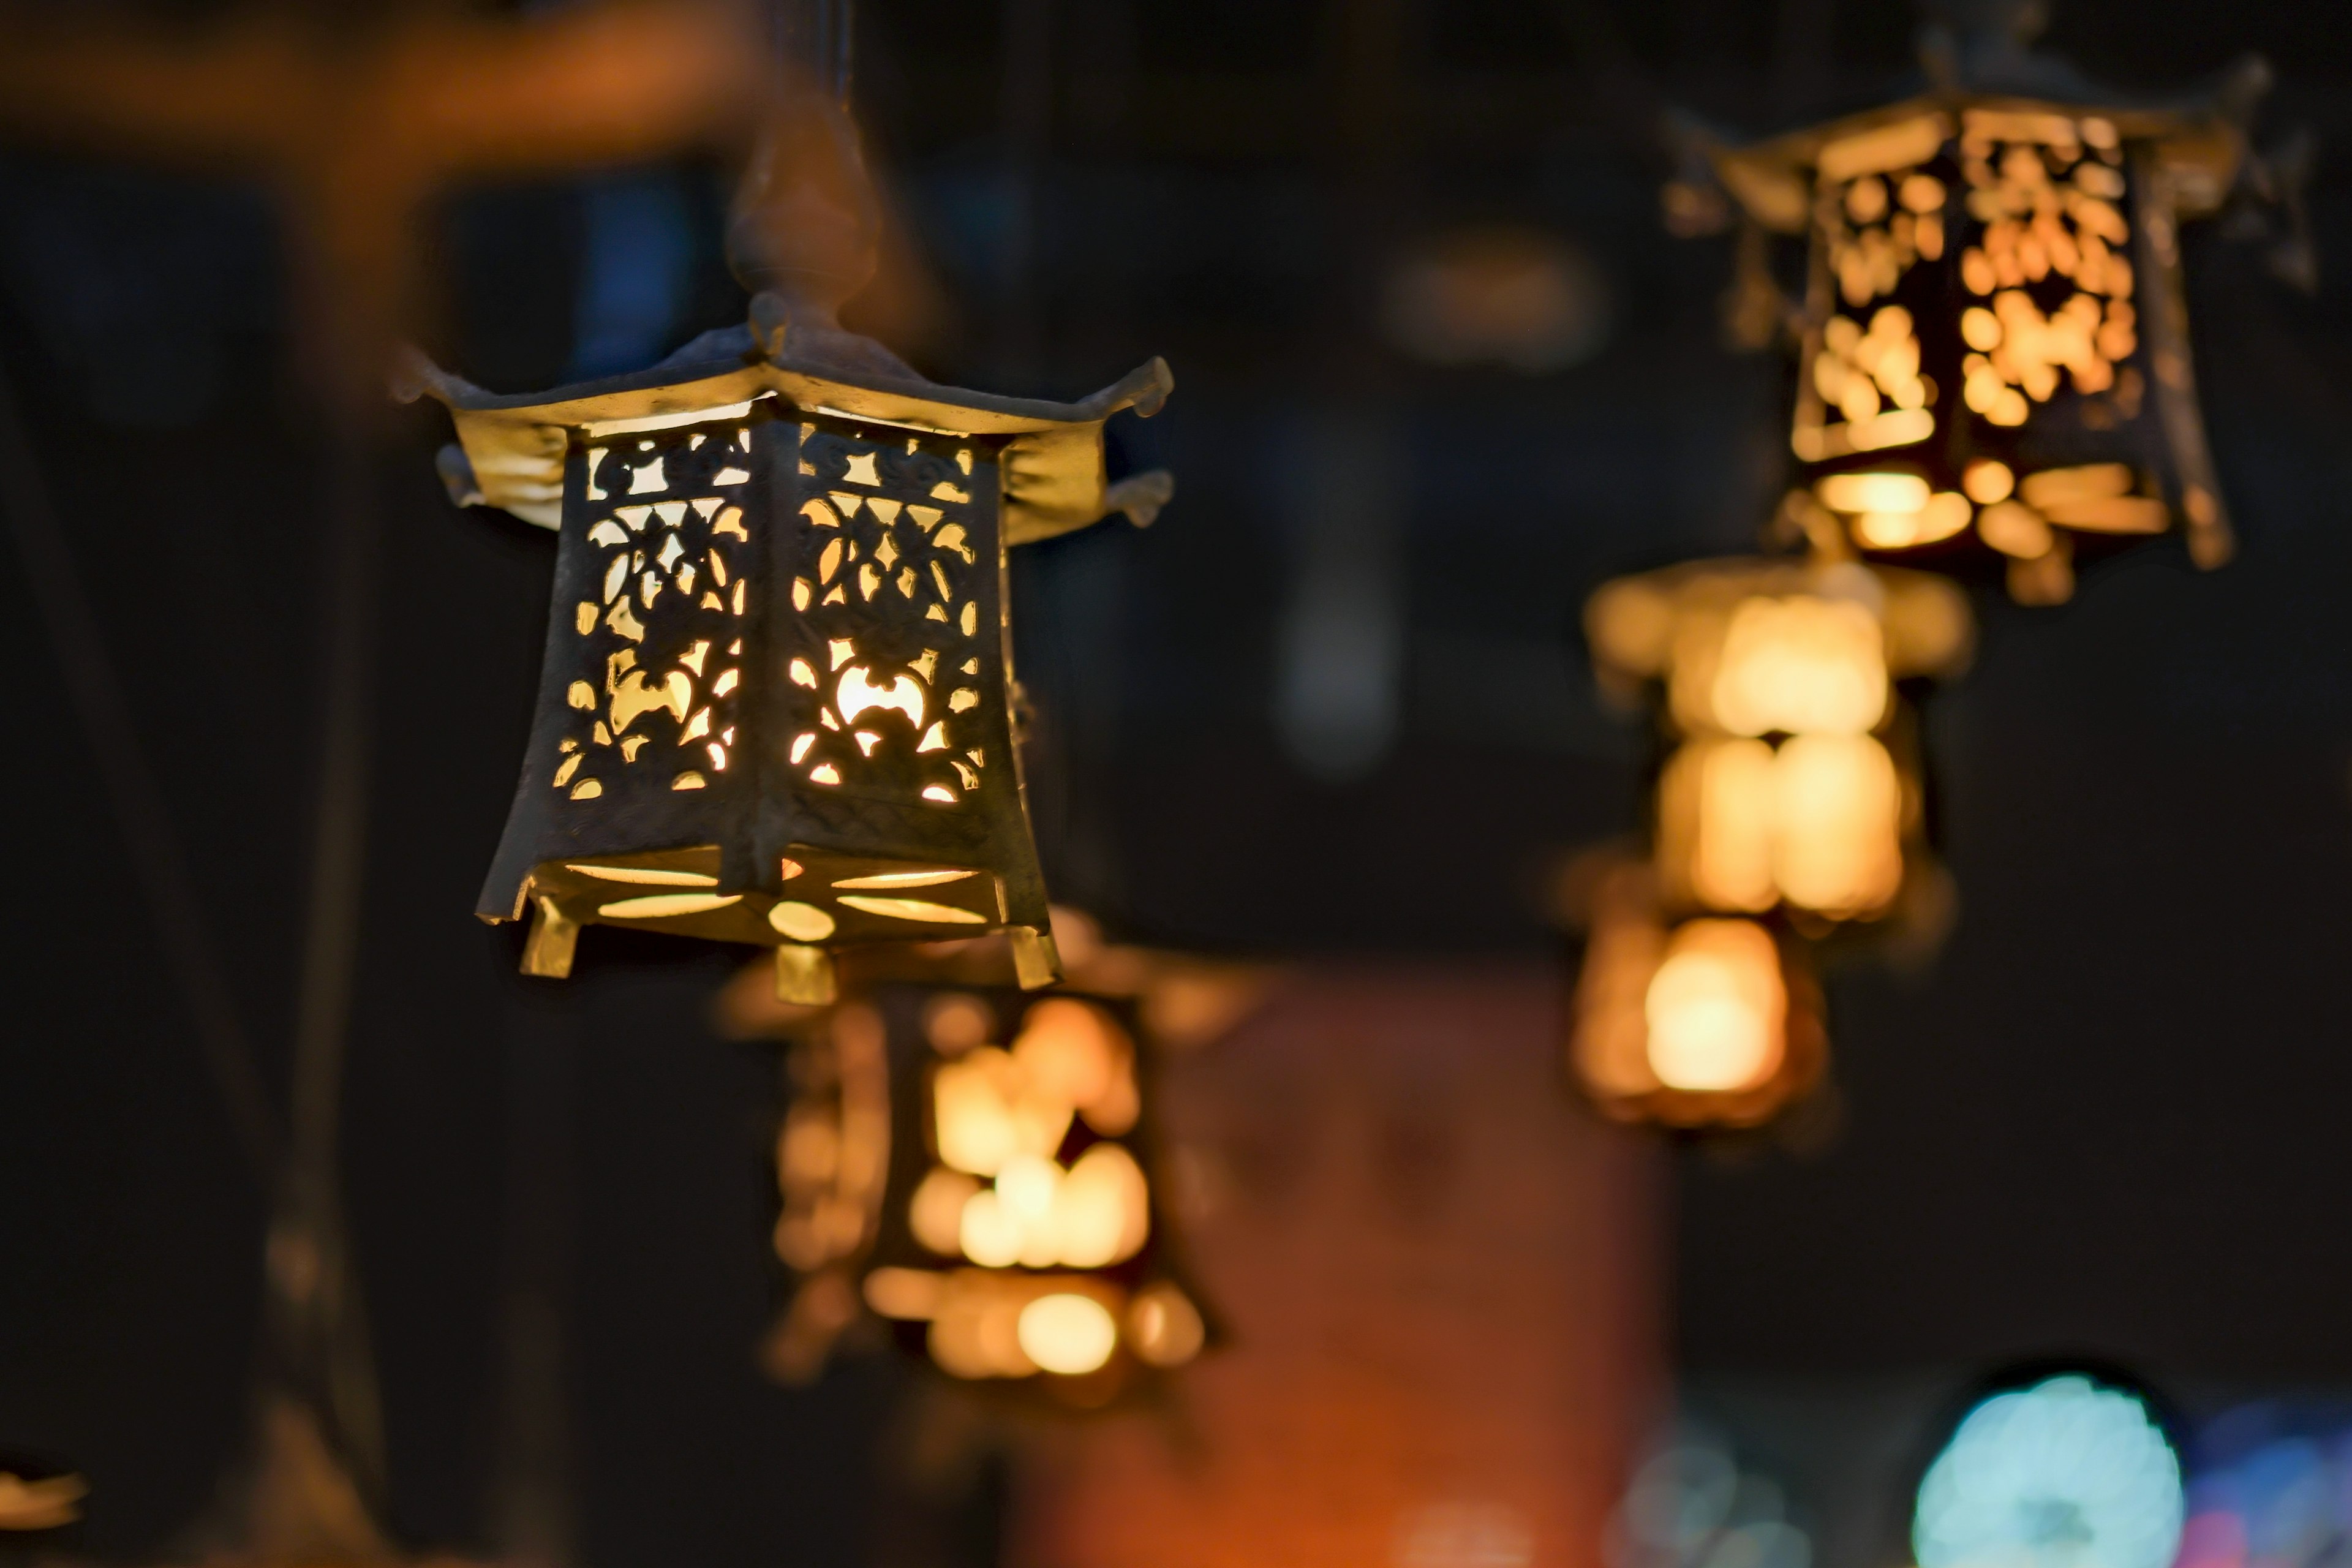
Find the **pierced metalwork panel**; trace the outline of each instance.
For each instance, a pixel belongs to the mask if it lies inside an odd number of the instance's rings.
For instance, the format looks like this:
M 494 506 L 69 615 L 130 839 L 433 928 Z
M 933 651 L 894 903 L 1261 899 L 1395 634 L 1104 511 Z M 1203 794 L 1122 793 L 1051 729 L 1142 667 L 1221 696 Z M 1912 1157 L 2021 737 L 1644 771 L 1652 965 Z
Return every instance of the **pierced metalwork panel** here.
M 772 424 L 761 404 L 722 421 L 577 442 L 566 466 L 565 495 L 539 703 L 514 808 L 479 906 L 486 918 L 513 918 L 533 866 L 567 858 L 730 842 L 727 825 L 749 783 L 739 760 L 741 697 L 758 637 L 760 559 L 752 542 L 768 530 L 764 487 L 752 483 L 762 435 Z
M 1028 844 L 1010 727 L 996 452 L 992 443 L 814 417 L 781 427 L 792 449 L 771 555 L 780 595 L 772 677 L 761 689 L 763 766 L 791 785 L 762 795 L 762 847 L 779 852 L 793 842 L 967 861 L 1008 833 Z

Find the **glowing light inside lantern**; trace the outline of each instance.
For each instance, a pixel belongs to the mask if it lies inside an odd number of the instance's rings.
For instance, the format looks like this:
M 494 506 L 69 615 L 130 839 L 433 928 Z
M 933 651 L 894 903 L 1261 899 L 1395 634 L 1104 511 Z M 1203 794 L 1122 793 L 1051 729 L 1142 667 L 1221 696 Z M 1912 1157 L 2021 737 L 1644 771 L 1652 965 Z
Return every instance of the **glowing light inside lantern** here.
M 1646 990 L 1643 1010 L 1648 1031 L 1647 1058 L 1659 1081 L 1669 1088 L 1696 1091 L 1729 1091 L 1761 1082 L 1778 1066 L 1782 1051 L 1787 1001 L 1772 937 L 1750 921 L 1702 919 L 1678 929 Z

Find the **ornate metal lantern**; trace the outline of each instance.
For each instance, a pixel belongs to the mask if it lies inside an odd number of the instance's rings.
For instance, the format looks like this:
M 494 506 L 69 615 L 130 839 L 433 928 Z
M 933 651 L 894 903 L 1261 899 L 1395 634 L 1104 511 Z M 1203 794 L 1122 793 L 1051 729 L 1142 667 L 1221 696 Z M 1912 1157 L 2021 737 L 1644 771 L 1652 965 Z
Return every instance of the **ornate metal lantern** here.
M 1063 405 L 940 387 L 833 320 L 871 270 L 871 201 L 849 132 L 823 102 L 810 102 L 754 170 L 730 242 L 738 274 L 754 293 L 751 325 L 707 335 L 649 371 L 541 395 L 498 397 L 422 363 L 415 382 L 453 410 L 459 439 L 442 465 L 460 502 L 502 507 L 560 535 L 541 693 L 514 805 L 477 911 L 491 922 L 531 916 L 525 973 L 567 975 L 579 928 L 595 921 L 775 948 L 779 994 L 810 1004 L 831 1000 L 835 945 L 1011 931 L 1019 983 L 1040 987 L 1058 973 L 1021 780 L 1006 594 L 1007 549 L 1086 526 L 1117 508 L 1148 522 L 1171 489 L 1164 473 L 1107 484 L 1101 426 L 1118 410 L 1155 413 L 1173 384 L 1160 360 L 1079 404 Z
M 1697 563 L 1610 583 L 1592 597 L 1585 620 L 1596 666 L 1605 683 L 1663 686 L 1665 751 L 1655 790 L 1651 855 L 1606 868 L 1586 900 L 1590 939 L 1576 1000 L 1571 1054 L 1585 1089 L 1610 1113 L 1682 1125 L 1753 1123 L 1769 1116 L 1819 1076 L 1824 1044 L 1806 952 L 1814 943 L 1894 922 L 1935 902 L 1939 873 L 1924 844 L 1922 796 L 1908 711 L 1895 683 L 1956 672 L 1969 654 L 1973 625 L 1961 592 L 1937 576 L 1853 563 L 1732 559 Z
M 2024 51 L 2042 8 L 1998 0 L 1930 6 L 1959 18 L 1926 33 L 1931 91 L 1746 147 L 1698 140 L 1713 177 L 1746 214 L 1755 241 L 1744 247 L 1744 330 L 1760 341 L 1781 316 L 1766 265 L 1765 232 L 1810 237 L 1810 265 L 1797 328 L 1802 344 L 1791 445 L 1801 473 L 1782 516 L 1823 547 L 1938 564 L 2001 562 L 2013 597 L 2046 605 L 2072 595 L 2074 557 L 2179 531 L 2199 566 L 2216 567 L 2231 553 L 2231 535 L 2198 411 L 2180 274 L 2179 224 L 2216 211 L 2231 188 L 2246 153 L 2243 121 L 2264 79 L 2258 62 L 2202 100 L 2137 105 L 2092 85 L 2063 62 Z M 1702 219 L 1712 198 L 1691 182 L 1670 191 L 1670 203 Z
M 814 1374 L 841 1331 L 868 1313 L 905 1346 L 959 1380 L 1033 1388 L 1067 1403 L 1097 1405 L 1138 1380 L 1189 1362 L 1206 1342 L 1204 1314 L 1173 1265 L 1151 1154 L 1149 1065 L 1135 1007 L 1119 1000 L 1061 992 L 1037 998 L 1008 988 L 900 983 L 866 986 L 799 1029 L 789 1060 L 793 1095 L 779 1138 L 777 1254 L 800 1278 L 770 1352 L 772 1366 L 789 1379 Z

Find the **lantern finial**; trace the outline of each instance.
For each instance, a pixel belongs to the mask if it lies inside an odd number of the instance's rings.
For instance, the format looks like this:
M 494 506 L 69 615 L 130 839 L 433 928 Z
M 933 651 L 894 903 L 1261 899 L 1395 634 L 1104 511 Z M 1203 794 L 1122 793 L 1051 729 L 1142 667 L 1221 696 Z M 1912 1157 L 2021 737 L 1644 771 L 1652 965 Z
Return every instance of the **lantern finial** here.
M 761 135 L 736 195 L 727 241 L 729 267 L 751 298 L 748 317 L 754 349 L 762 358 L 823 364 L 844 371 L 911 377 L 915 373 L 880 343 L 840 328 L 837 311 L 869 283 L 877 268 L 877 205 L 854 124 L 827 96 L 810 89 L 785 90 Z

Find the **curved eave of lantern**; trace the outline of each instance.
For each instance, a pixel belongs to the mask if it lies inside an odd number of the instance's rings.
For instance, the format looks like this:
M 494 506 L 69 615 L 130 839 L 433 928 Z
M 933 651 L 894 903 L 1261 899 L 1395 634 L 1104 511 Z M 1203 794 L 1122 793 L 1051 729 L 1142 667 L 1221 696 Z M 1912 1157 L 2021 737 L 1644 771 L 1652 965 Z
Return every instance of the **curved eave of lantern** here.
M 1919 571 L 1848 562 L 1828 563 L 1765 557 L 1733 557 L 1687 563 L 1612 581 L 1594 594 L 1586 609 L 1585 627 L 1597 668 L 1604 679 L 1629 685 L 1665 676 L 1682 627 L 1698 615 L 1727 615 L 1739 602 L 1752 597 L 1805 595 L 1856 599 L 1871 610 L 1882 627 L 1888 677 L 1897 680 L 1920 677 L 1948 678 L 1964 670 L 1973 655 L 1974 620 L 1964 592 L 1940 576 Z
M 1715 175 L 1749 217 L 1768 230 L 1790 235 L 1804 233 L 1811 219 L 1814 175 L 1825 166 L 1834 175 L 1841 148 L 1872 149 L 1915 139 L 1927 154 L 1959 129 L 1961 116 L 1969 110 L 2103 118 L 2114 125 L 2120 140 L 2147 147 L 2167 185 L 2178 217 L 2205 216 L 2222 205 L 2244 160 L 2248 143 L 2237 78 L 2206 94 L 2161 103 L 2131 103 L 2105 94 L 2059 95 L 1942 89 L 1740 146 L 1710 140 L 1703 148 Z M 1874 169 L 1887 161 L 1864 159 Z
M 1002 459 L 1006 543 L 1025 544 L 1084 528 L 1119 508 L 1147 522 L 1165 491 L 1122 497 L 1107 480 L 1101 427 L 1113 414 L 1130 408 L 1145 417 L 1156 413 L 1173 386 L 1172 373 L 1157 356 L 1111 385 L 1075 404 L 996 395 L 886 374 L 846 379 L 837 366 L 737 355 L 692 363 L 666 362 L 650 369 L 539 394 L 493 395 L 413 353 L 394 391 L 405 401 L 427 394 L 451 409 L 466 471 L 443 470 L 460 503 L 499 507 L 539 526 L 554 529 L 561 518 L 565 455 L 572 438 L 641 431 L 707 418 L 771 395 L 799 409 L 957 436 L 1005 438 Z

